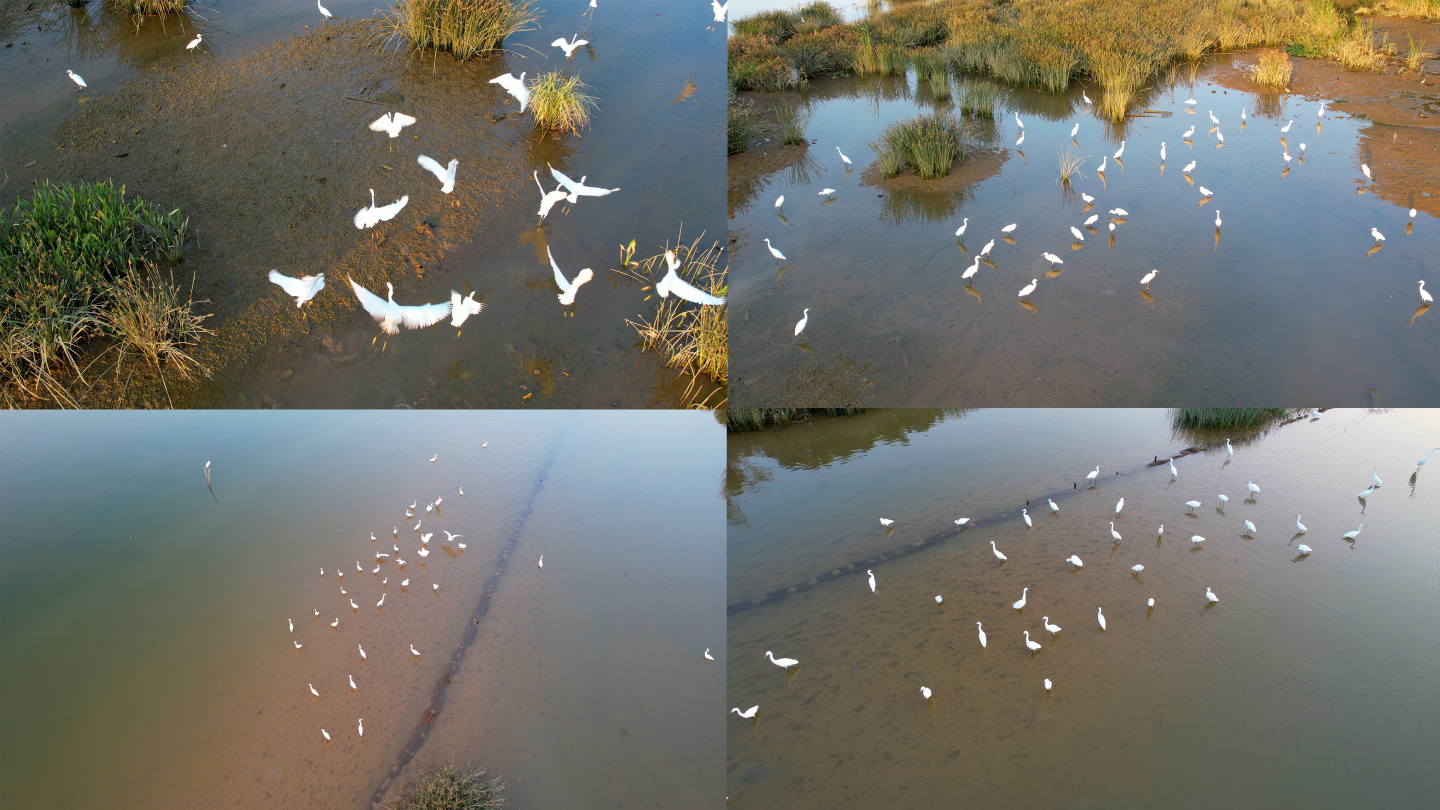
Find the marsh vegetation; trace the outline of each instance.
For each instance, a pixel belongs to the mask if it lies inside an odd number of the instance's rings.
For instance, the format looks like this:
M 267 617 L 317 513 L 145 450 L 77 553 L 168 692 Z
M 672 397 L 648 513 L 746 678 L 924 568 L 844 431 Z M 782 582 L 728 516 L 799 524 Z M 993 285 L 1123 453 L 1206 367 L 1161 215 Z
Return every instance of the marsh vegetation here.
M 499 778 L 485 780 L 486 770 L 463 771 L 452 762 L 444 765 L 434 772 L 423 774 L 415 785 L 390 810 L 492 810 L 504 806 L 506 799 L 503 795 L 505 786 Z
M 589 88 L 576 76 L 566 76 L 559 72 L 548 72 L 536 78 L 529 86 L 531 94 L 529 106 L 537 126 L 560 132 L 575 133 L 589 125 L 592 112 L 598 109 L 597 99 L 585 92 Z
M 379 12 L 381 39 L 404 38 L 416 51 L 433 50 L 450 52 L 457 60 L 464 61 L 476 56 L 486 56 L 501 48 L 506 38 L 529 27 L 538 17 L 532 10 L 536 0 L 397 0 L 394 9 Z
M 699 384 L 702 375 L 721 387 L 728 384 L 728 340 L 727 307 L 723 305 L 696 305 L 673 294 L 660 300 L 654 310 L 626 321 L 639 335 L 646 350 L 657 352 L 666 358 L 666 365 L 679 370 L 692 379 L 684 399 L 689 407 L 718 408 L 726 403 L 709 401 Z M 681 265 L 677 271 L 681 279 L 704 292 L 722 298 L 727 295 L 726 271 L 722 264 L 722 247 L 718 242 L 702 248 L 703 235 L 688 244 L 678 240 L 674 252 Z M 621 248 L 621 272 L 647 284 L 649 290 L 668 270 L 664 251 L 641 262 L 632 261 L 636 243 L 632 240 L 630 244 Z

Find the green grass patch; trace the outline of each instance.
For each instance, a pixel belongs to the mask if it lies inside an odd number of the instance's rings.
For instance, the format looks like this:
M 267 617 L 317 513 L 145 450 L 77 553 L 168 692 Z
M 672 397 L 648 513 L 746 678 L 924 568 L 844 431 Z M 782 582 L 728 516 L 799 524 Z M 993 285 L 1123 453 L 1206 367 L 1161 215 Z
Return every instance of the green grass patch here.
M 938 103 L 950 102 L 952 94 L 950 78 L 948 72 L 934 75 L 929 79 L 929 85 L 931 89 L 933 100 Z
M 566 76 L 559 72 L 548 72 L 537 77 L 529 84 L 530 96 L 529 108 L 537 126 L 561 132 L 576 132 L 589 125 L 591 113 L 598 109 L 597 99 L 585 93 L 588 88 L 577 76 Z
M 773 111 L 781 129 L 781 139 L 783 144 L 808 145 L 803 133 L 810 117 L 808 112 L 798 107 L 782 107 L 776 106 Z
M 505 39 L 515 33 L 526 30 L 538 17 L 532 10 L 536 0 L 396 0 L 395 9 L 379 12 L 378 37 L 385 42 L 399 37 L 407 40 L 416 51 L 431 49 L 450 52 L 456 59 L 464 61 L 476 56 L 486 56 L 501 48 Z
M 464 772 L 451 763 L 432 773 L 424 774 L 390 810 L 494 810 L 505 805 L 504 784 L 498 779 L 485 780 L 486 770 Z
M 743 105 L 731 104 L 727 110 L 727 146 L 728 154 L 734 154 L 746 151 L 755 128 L 755 117 L 753 111 Z
M 961 84 L 959 95 L 959 105 L 962 113 L 970 115 L 993 119 L 995 115 L 995 109 L 999 96 L 999 89 L 987 82 L 981 81 L 967 81 Z
M 924 179 L 932 179 L 948 175 L 953 161 L 957 158 L 963 160 L 967 152 L 968 126 L 954 116 L 937 113 L 895 122 L 887 126 L 880 135 L 880 152 L 899 156 Z
M 1178 408 L 1171 411 L 1173 427 L 1188 429 L 1221 430 L 1247 429 L 1265 425 L 1288 415 L 1287 409 L 1281 408 Z

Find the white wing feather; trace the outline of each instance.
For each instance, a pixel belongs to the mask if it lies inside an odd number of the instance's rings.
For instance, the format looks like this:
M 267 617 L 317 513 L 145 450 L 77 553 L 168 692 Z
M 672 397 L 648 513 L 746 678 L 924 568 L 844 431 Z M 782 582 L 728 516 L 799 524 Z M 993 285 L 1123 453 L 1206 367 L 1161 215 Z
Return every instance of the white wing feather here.
M 665 298 L 671 293 L 685 300 L 704 305 L 723 305 L 725 300 L 702 291 L 685 281 L 672 269 L 667 274 L 661 283 L 656 286 L 656 290 Z
M 282 288 L 286 294 L 296 298 L 298 307 L 315 296 L 324 286 L 324 273 L 313 276 L 305 276 L 299 279 L 286 276 L 273 269 L 269 273 L 269 280 Z

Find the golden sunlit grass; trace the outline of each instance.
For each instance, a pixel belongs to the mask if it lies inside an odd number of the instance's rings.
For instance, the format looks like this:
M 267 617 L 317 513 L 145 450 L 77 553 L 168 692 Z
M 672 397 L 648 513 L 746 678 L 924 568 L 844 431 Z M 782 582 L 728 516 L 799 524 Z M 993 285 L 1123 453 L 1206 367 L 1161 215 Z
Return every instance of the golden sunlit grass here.
M 476 56 L 488 55 L 501 48 L 506 37 L 527 29 L 538 17 L 532 10 L 536 0 L 397 0 L 394 10 L 379 12 L 380 39 L 405 38 L 417 52 L 430 49 L 449 51 L 456 59 L 464 61 Z
M 657 306 L 649 315 L 637 315 L 638 320 L 626 319 L 641 337 L 644 349 L 658 352 L 666 357 L 666 364 L 691 376 L 691 384 L 684 397 L 691 407 L 724 408 L 724 402 L 695 401 L 700 375 L 706 375 L 716 384 L 724 386 L 728 380 L 728 333 L 726 305 L 703 306 L 683 300 L 674 295 L 662 299 L 653 294 L 654 284 L 669 271 L 664 251 L 641 262 L 632 261 L 635 245 L 633 239 L 629 246 L 622 246 L 622 273 L 645 283 L 644 289 L 652 294 L 645 300 Z M 727 294 L 726 271 L 721 265 L 723 251 L 719 242 L 701 249 L 703 234 L 691 243 L 678 242 L 674 249 L 677 259 L 682 263 L 677 273 L 683 280 L 705 292 L 723 298 Z
M 567 77 L 558 72 L 549 72 L 538 77 L 529 84 L 530 95 L 529 107 L 537 126 L 563 132 L 577 132 L 589 124 L 591 112 L 599 108 L 596 99 L 584 92 L 588 87 L 576 76 Z
M 1435 57 L 1435 53 L 1425 49 L 1425 40 L 1421 40 L 1418 45 L 1414 39 L 1407 34 L 1408 52 L 1403 59 L 1404 69 L 1409 72 L 1419 72 L 1423 67 L 1426 61 Z
M 1275 50 L 1265 50 L 1260 53 L 1257 63 L 1251 68 L 1251 78 L 1258 84 L 1283 89 L 1288 86 L 1292 71 L 1292 65 L 1288 56 L 1283 51 Z

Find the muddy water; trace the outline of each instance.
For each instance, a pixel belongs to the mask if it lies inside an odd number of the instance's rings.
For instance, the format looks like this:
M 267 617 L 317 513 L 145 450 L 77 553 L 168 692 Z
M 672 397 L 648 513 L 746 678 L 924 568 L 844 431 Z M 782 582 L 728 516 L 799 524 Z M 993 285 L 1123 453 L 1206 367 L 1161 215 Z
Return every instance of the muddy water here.
M 1254 96 L 1208 82 L 1204 66 L 1193 80 L 1179 71 L 1137 105 L 1150 112 L 1117 128 L 1085 115 L 1078 86 L 1070 96 L 1006 89 L 993 137 L 1006 158 L 995 171 L 963 187 L 941 183 L 935 192 L 868 186 L 862 177 L 875 158 L 868 145 L 887 124 L 935 108 L 928 87 L 917 92 L 912 79 L 821 79 L 811 84 L 810 161 L 803 171 L 793 167 L 758 180 L 732 216 L 737 404 L 1102 404 L 1205 401 L 1394 404 L 1432 402 L 1440 389 L 1440 376 L 1426 359 L 1440 350 L 1432 313 L 1418 310 L 1417 280 L 1433 278 L 1440 226 L 1423 210 L 1408 233 L 1407 202 L 1439 193 L 1429 172 L 1389 201 L 1364 192 L 1361 138 L 1376 129 L 1364 120 L 1336 113 L 1316 132 L 1316 98 Z M 1057 155 L 1073 147 L 1068 132 L 1078 122 L 1078 154 L 1090 157 L 1071 192 L 1058 186 Z M 969 286 L 959 276 L 991 238 L 996 245 Z M 1286 167 L 1279 127 L 1294 117 L 1287 150 L 1298 159 Z M 1094 213 L 1100 218 L 1081 244 L 1069 233 Z M 811 310 L 803 344 L 797 347 L 792 330 L 807 306 Z M 767 238 L 788 257 L 781 271 L 761 240 Z M 1127 210 L 1111 242 L 1107 210 Z M 1420 137 L 1409 127 L 1384 131 L 1385 139 Z M 1034 279 L 1040 280 L 1026 307 L 1016 293 Z M 1370 227 L 1378 227 L 1388 241 L 1373 253 Z M 1025 124 L 1026 140 L 1015 149 L 1017 109 Z M 1138 280 L 1153 268 L 1161 271 L 1146 293 Z M 847 175 L 834 149 L 838 144 L 855 165 Z M 832 203 L 817 202 L 821 187 L 838 188 Z M 1224 122 L 1220 148 L 1207 111 Z M 1053 270 L 1040 253 L 1057 253 L 1065 262 Z M 999 228 L 1013 223 L 1015 245 L 1004 241 Z M 962 243 L 953 234 L 966 217 L 970 220 Z M 1180 170 L 1194 159 L 1193 186 Z M 1189 114 L 1182 102 L 1193 95 L 1198 113 Z M 772 205 L 784 194 L 783 222 Z M 1108 157 L 1104 178 L 1095 173 L 1102 156 Z M 1162 174 L 1159 150 L 1164 141 L 1168 159 Z M 1124 139 L 1123 166 L 1112 158 Z M 1215 193 L 1202 205 L 1201 185 Z M 1194 124 L 1191 144 L 1180 136 Z
M 1221 447 L 1178 460 L 1179 480 L 1149 461 L 1210 437 L 1169 436 L 1162 415 L 1148 412 L 1004 412 L 925 421 L 911 414 L 912 430 L 877 419 L 871 443 L 838 420 L 809 428 L 803 446 L 780 430 L 731 447 L 731 466 L 749 465 L 752 483 L 731 503 L 731 606 L 775 582 L 799 582 L 862 554 L 945 529 L 953 517 L 1015 513 L 1002 523 L 873 567 L 879 589 L 872 595 L 861 572 L 729 618 L 729 706 L 762 705 L 758 727 L 731 716 L 727 785 L 735 807 L 934 806 L 959 802 L 989 806 L 1176 806 L 1376 803 L 1399 807 L 1431 807 L 1440 788 L 1424 751 L 1438 703 L 1424 676 L 1440 663 L 1430 628 L 1440 617 L 1432 522 L 1440 497 L 1415 464 L 1440 435 L 1435 411 L 1332 411 L 1236 441 L 1233 461 Z M 1064 493 L 1095 464 L 1102 466 L 1098 486 L 1061 500 L 1058 516 L 1043 508 L 1045 493 Z M 766 649 L 802 662 L 791 678 L 764 659 Z M 1377 465 L 1384 483 L 1364 504 L 1356 498 Z M 1108 534 L 1118 498 L 1125 497 L 1118 547 Z M 1017 515 L 1027 497 L 1038 504 L 1029 530 Z M 896 534 L 883 539 L 878 516 L 896 519 Z M 1033 657 L 1023 645 L 1025 629 L 1043 646 Z M 1363 521 L 1367 526 L 1353 544 L 1340 537 Z M 1063 630 L 1054 640 L 1041 627 L 1046 616 Z M 983 621 L 989 646 L 978 644 L 974 621 Z M 1251 479 L 1263 488 L 1254 500 L 1243 496 Z M 1109 630 L 1099 631 L 1095 607 L 1103 606 Z M 1003 566 L 991 553 L 991 540 L 1010 558 Z M 1194 498 L 1205 504 L 1189 516 L 1182 502 Z M 1061 561 L 1073 553 L 1085 563 L 1078 571 Z M 933 709 L 918 693 L 923 684 L 933 690 Z M 1226 510 L 1215 509 L 1219 492 L 1232 497 Z M 1310 531 L 1295 539 L 1297 512 Z M 1010 606 L 1030 587 L 1023 613 Z M 1206 586 L 1222 601 L 1205 609 Z M 1190 534 L 1210 538 L 1192 552 Z
M 601 796 L 656 808 L 676 795 L 720 793 L 718 761 L 724 728 L 718 719 L 722 673 L 694 663 L 706 646 L 723 649 L 718 427 L 707 414 L 560 414 L 544 420 L 518 412 L 385 418 L 363 413 L 296 414 L 280 419 L 189 413 L 159 419 L 131 414 L 6 419 L 0 633 L 4 726 L 0 743 L 5 805 L 32 807 L 268 806 L 346 808 L 366 806 L 421 717 L 531 492 L 541 487 L 479 632 L 415 766 L 452 758 L 503 773 L 516 807 L 609 807 Z M 417 499 L 432 553 L 425 558 L 404 508 Z M 392 552 L 396 543 L 406 564 L 403 574 L 392 559 L 372 575 L 376 550 Z M 665 764 L 664 778 L 637 779 L 646 762 Z M 205 486 L 202 464 L 213 460 L 214 499 Z M 464 550 L 442 543 L 444 529 L 463 536 Z M 440 515 L 423 511 L 439 495 Z
M 3 66 L 22 65 L 45 93 L 5 100 L 6 162 L 16 167 L 5 201 L 37 179 L 67 180 L 111 177 L 134 193 L 183 208 L 199 234 L 179 275 L 195 274 L 197 298 L 209 298 L 216 336 L 202 343 L 199 357 L 217 371 L 215 381 L 170 392 L 186 405 L 391 407 L 648 406 L 677 404 L 687 383 L 638 350 L 634 330 L 623 322 L 647 308 L 640 285 L 614 273 L 620 244 L 636 239 L 639 259 L 678 237 L 718 239 L 723 224 L 719 200 L 694 194 L 694 188 L 717 187 L 724 171 L 718 122 L 722 103 L 720 33 L 706 30 L 704 16 L 661 3 L 626 3 L 591 20 L 577 3 L 541 3 L 539 27 L 509 39 L 510 54 L 462 64 L 382 51 L 371 44 L 368 23 L 354 17 L 322 26 L 292 5 L 225 6 L 200 53 L 183 50 L 193 31 L 147 23 L 138 37 L 97 7 L 87 12 L 116 47 L 80 51 L 90 62 L 77 63 L 76 43 L 99 36 L 63 13 L 25 53 L 6 48 Z M 580 32 L 591 40 L 568 66 L 600 100 L 600 110 L 582 136 L 541 135 L 489 79 L 506 71 L 536 73 L 563 68 L 565 59 L 549 41 Z M 378 330 L 346 287 L 349 276 L 382 293 L 393 281 L 399 303 L 438 301 L 474 290 L 487 309 L 460 331 L 440 327 L 371 344 Z M 548 165 L 622 192 L 537 219 L 539 193 L 530 172 Z M 303 318 L 264 275 L 272 266 L 293 275 L 324 270 L 330 283 Z M 566 273 L 590 266 L 597 275 L 565 318 L 545 253 L 547 244 Z M 362 233 L 349 221 L 374 188 L 382 202 L 408 195 L 411 202 L 396 220 Z M 126 387 L 108 377 L 95 388 L 96 403 L 154 404 L 159 384 Z M 461 161 L 456 190 L 449 196 L 414 162 L 418 153 Z M 364 126 L 397 103 L 421 121 L 393 142 Z M 72 63 L 91 85 L 83 95 L 52 80 Z M 243 18 L 242 35 L 230 37 L 231 18 Z M 370 6 L 334 12 L 369 15 Z

